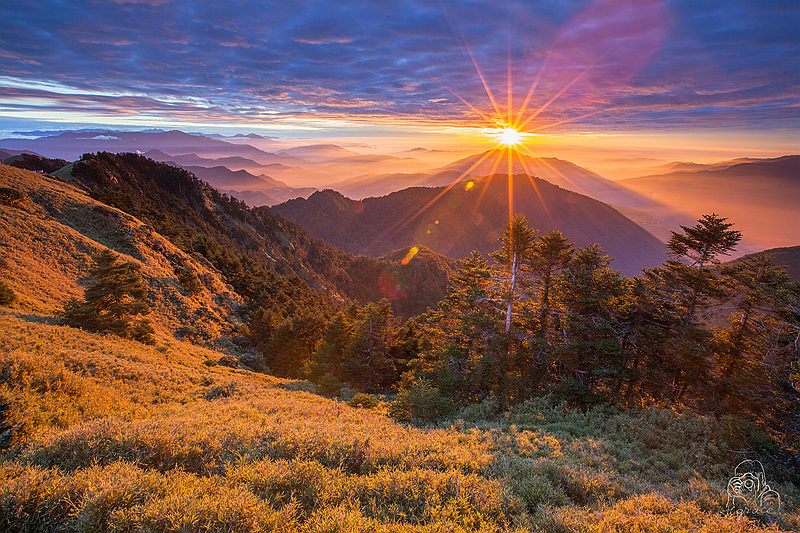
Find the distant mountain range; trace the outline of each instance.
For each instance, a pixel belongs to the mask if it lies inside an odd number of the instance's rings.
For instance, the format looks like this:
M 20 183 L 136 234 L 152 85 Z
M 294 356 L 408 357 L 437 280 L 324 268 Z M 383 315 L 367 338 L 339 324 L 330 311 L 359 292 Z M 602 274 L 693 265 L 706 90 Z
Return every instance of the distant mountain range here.
M 434 168 L 412 156 L 426 154 L 431 151 L 420 148 L 393 155 L 364 153 L 333 144 L 320 144 L 292 147 L 254 135 L 231 137 L 211 136 L 173 131 L 124 132 L 108 130 L 94 131 L 42 132 L 39 138 L 0 140 L 0 156 L 14 155 L 23 151 L 72 160 L 86 152 L 140 152 L 156 160 L 174 163 L 190 170 L 213 186 L 254 206 L 274 205 L 291 198 L 305 197 L 320 188 L 333 189 L 352 199 L 378 198 L 412 187 L 443 187 L 459 181 L 477 180 L 489 175 L 508 172 L 507 151 L 490 151 L 465 157 Z M 800 243 L 800 156 L 765 159 L 742 158 L 708 164 L 679 161 L 638 169 L 650 175 L 612 181 L 588 169 L 560 159 L 515 154 L 511 167 L 514 174 L 526 173 L 546 180 L 562 189 L 586 195 L 614 207 L 663 241 L 681 225 L 693 224 L 701 215 L 714 212 L 730 219 L 745 236 L 737 254 Z M 269 152 L 254 146 L 250 142 L 276 152 Z
M 413 245 L 424 245 L 437 252 L 455 258 L 464 258 L 474 249 L 486 253 L 497 249 L 499 237 L 508 221 L 508 193 L 507 176 L 499 175 L 493 178 L 461 183 L 454 187 L 410 188 L 378 198 L 367 198 L 361 201 L 352 200 L 333 190 L 326 190 L 312 194 L 308 199 L 297 199 L 272 207 L 272 211 L 296 223 L 313 235 L 343 250 L 378 256 L 390 250 Z M 599 243 L 614 260 L 613 266 L 628 275 L 635 275 L 643 268 L 660 264 L 666 257 L 664 244 L 613 208 L 589 197 L 565 190 L 541 179 L 518 175 L 513 178 L 514 211 L 527 217 L 530 226 L 545 233 L 555 228 L 579 246 Z
M 291 187 L 326 187 L 333 183 L 360 175 L 371 174 L 388 169 L 399 172 L 412 172 L 430 169 L 429 165 L 415 158 L 378 154 L 364 154 L 330 144 L 312 145 L 267 152 L 246 143 L 247 137 L 224 140 L 203 135 L 185 133 L 177 130 L 169 131 L 125 132 L 108 130 L 104 131 L 41 132 L 46 136 L 30 139 L 13 138 L 0 140 L 0 149 L 14 154 L 17 150 L 27 150 L 53 157 L 76 161 L 83 153 L 102 151 L 114 153 L 129 152 L 146 153 L 157 150 L 147 155 L 153 159 L 173 161 L 179 165 L 202 166 L 225 166 L 232 170 L 246 170 L 257 175 L 263 173 L 277 180 L 284 181 Z
M 743 248 L 754 250 L 795 245 L 800 242 L 800 155 L 791 155 L 778 158 L 732 162 L 727 166 L 717 166 L 712 170 L 679 171 L 623 180 L 616 182 L 639 195 L 642 203 L 622 204 L 648 213 L 671 225 L 691 223 L 703 214 L 715 213 L 728 219 L 744 234 Z

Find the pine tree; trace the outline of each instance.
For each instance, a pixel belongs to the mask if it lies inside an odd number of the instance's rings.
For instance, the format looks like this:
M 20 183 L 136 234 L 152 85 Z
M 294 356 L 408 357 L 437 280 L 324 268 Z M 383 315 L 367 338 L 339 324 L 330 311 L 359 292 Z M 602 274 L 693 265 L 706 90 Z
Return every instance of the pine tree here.
M 316 382 L 324 376 L 330 374 L 338 378 L 342 377 L 341 367 L 345 359 L 345 351 L 351 340 L 352 325 L 345 313 L 339 311 L 327 325 L 320 341 L 306 369 L 306 378 Z
M 531 254 L 535 243 L 536 230 L 527 227 L 527 220 L 522 216 L 515 216 L 509 222 L 500 239 L 501 247 L 490 255 L 499 266 L 494 277 L 493 291 L 497 302 L 502 306 L 500 310 L 505 316 L 504 334 L 495 339 L 506 346 L 496 350 L 497 362 L 496 368 L 497 384 L 495 391 L 499 411 L 504 411 L 513 396 L 513 385 L 510 381 L 512 376 L 521 378 L 520 373 L 515 371 L 524 365 L 524 356 L 520 352 L 520 343 L 512 328 L 514 316 L 520 314 L 514 309 L 526 299 L 527 280 L 523 274 L 530 263 Z
M 497 279 L 499 296 L 498 300 L 502 303 L 505 316 L 505 332 L 510 333 L 514 312 L 514 307 L 523 297 L 523 282 L 521 274 L 530 261 L 530 256 L 534 246 L 536 231 L 528 227 L 524 216 L 515 216 L 508 224 L 500 238 L 501 246 L 498 250 L 490 255 L 501 268 L 500 273 Z
M 719 263 L 718 255 L 726 255 L 735 248 L 741 239 L 741 232 L 729 229 L 734 225 L 715 214 L 702 216 L 694 227 L 681 226 L 683 234 L 673 232 L 667 245 L 669 254 L 678 261 L 670 261 L 667 265 L 689 290 L 689 298 L 687 302 L 687 315 L 694 316 L 697 306 L 703 304 L 702 299 L 704 295 L 717 296 L 722 295 L 716 290 L 715 273 L 705 267 L 710 263 Z
M 496 353 L 500 348 L 496 345 L 503 333 L 502 312 L 495 307 L 495 302 L 490 293 L 493 273 L 486 260 L 479 252 L 473 251 L 470 257 L 463 260 L 450 280 L 447 297 L 426 318 L 422 334 L 424 347 L 418 358 L 411 362 L 412 372 L 402 380 L 409 387 L 412 379 L 424 378 L 434 382 L 442 393 L 461 403 L 470 403 L 483 400 L 495 390 L 497 382 Z
M 390 303 L 386 298 L 377 303 L 370 303 L 361 308 L 354 324 L 350 342 L 345 351 L 342 372 L 344 378 L 360 390 L 370 391 L 387 388 L 399 379 L 399 370 L 390 350 L 396 333 L 396 325 Z
M 629 355 L 623 346 L 623 339 L 628 329 L 627 319 L 630 303 L 628 281 L 618 272 L 608 267 L 611 260 L 597 244 L 578 249 L 555 285 L 555 298 L 564 311 L 562 322 L 563 337 L 560 345 L 555 347 L 560 370 L 559 381 L 560 395 L 583 404 L 592 403 L 618 395 L 623 381 L 628 375 L 627 366 Z
M 551 312 L 550 294 L 554 276 L 567 265 L 572 256 L 572 244 L 557 231 L 552 231 L 534 243 L 531 251 L 530 270 L 539 279 L 539 326 L 540 336 L 547 340 L 549 330 L 549 320 Z
M 120 336 L 134 339 L 147 344 L 155 344 L 154 331 L 149 320 L 136 317 L 150 313 L 150 308 L 143 300 L 147 294 L 147 289 L 139 274 L 142 266 L 132 262 L 118 263 L 119 256 L 107 249 L 94 256 L 95 265 L 89 273 L 96 279 L 85 291 L 84 300 L 72 299 L 64 308 L 63 317 L 68 324 L 94 331 L 110 332 Z

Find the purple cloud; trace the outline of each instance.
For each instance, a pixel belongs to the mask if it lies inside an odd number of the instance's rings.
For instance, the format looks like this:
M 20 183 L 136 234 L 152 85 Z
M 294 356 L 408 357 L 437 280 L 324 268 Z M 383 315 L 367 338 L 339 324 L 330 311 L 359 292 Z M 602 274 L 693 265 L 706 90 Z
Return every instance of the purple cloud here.
M 203 3 L 188 0 L 119 2 L 59 1 L 6 2 L 0 10 L 3 29 L 0 38 L 0 112 L 89 110 L 110 114 L 132 111 L 220 120 L 291 115 L 344 116 L 474 124 L 480 113 L 491 113 L 492 106 L 472 61 L 479 67 L 500 108 L 505 108 L 509 54 L 512 61 L 514 105 L 518 109 L 537 77 L 539 81 L 528 108 L 537 110 L 563 91 L 536 119 L 544 125 L 573 120 L 576 125 L 648 127 L 652 119 L 663 125 L 722 121 L 743 128 L 797 126 L 800 78 L 800 12 L 795 1 L 709 0 L 605 0 L 535 3 L 519 0 L 500 3 L 485 0 L 429 2 L 420 0 L 327 2 L 321 0 Z M 57 90 L 33 86 L 42 81 L 62 88 Z

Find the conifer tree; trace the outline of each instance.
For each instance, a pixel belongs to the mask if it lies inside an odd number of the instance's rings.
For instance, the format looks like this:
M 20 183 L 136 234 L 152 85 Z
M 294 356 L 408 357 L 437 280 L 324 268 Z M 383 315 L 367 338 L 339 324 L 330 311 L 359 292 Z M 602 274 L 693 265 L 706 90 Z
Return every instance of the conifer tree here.
M 329 373 L 341 379 L 341 367 L 345 360 L 345 351 L 351 341 L 352 325 L 345 313 L 339 311 L 327 325 L 320 342 L 316 349 L 306 370 L 307 377 L 313 381 L 317 381 Z
M 628 352 L 624 349 L 622 340 L 628 329 L 628 309 L 630 305 L 627 280 L 618 272 L 608 267 L 611 260 L 597 244 L 578 249 L 568 263 L 563 275 L 559 276 L 555 288 L 555 298 L 563 309 L 564 317 L 562 321 L 563 335 L 561 345 L 553 347 L 558 355 L 560 373 L 558 386 L 562 395 L 583 404 L 596 402 L 618 394 L 624 379 L 628 376 L 627 366 Z
M 702 216 L 694 227 L 680 226 L 684 233 L 673 232 L 667 244 L 669 254 L 677 260 L 666 263 L 672 275 L 688 288 L 688 299 L 686 305 L 686 314 L 693 317 L 704 296 L 722 296 L 714 272 L 705 267 L 710 263 L 719 263 L 718 255 L 726 255 L 735 248 L 741 239 L 741 232 L 730 229 L 733 225 L 715 214 Z
M 532 247 L 530 261 L 530 271 L 538 278 L 540 287 L 539 294 L 539 326 L 540 336 L 546 339 L 549 331 L 548 321 L 551 313 L 551 307 L 550 294 L 554 276 L 567 265 L 572 256 L 572 244 L 559 232 L 554 230 L 537 240 Z
M 632 373 L 636 377 L 629 384 L 628 392 L 633 393 L 635 382 L 648 389 L 644 394 L 662 395 L 669 391 L 672 400 L 682 400 L 687 389 L 703 395 L 709 388 L 710 372 L 715 361 L 709 328 L 703 322 L 701 312 L 707 309 L 712 299 L 726 298 L 727 288 L 717 269 L 708 266 L 719 262 L 718 256 L 732 251 L 741 238 L 741 232 L 730 229 L 733 225 L 715 214 L 702 216 L 694 227 L 681 226 L 683 233 L 674 232 L 668 244 L 668 252 L 671 257 L 663 266 L 644 270 L 642 277 L 634 280 L 632 297 L 636 303 L 631 316 L 636 330 L 628 341 L 635 351 Z
M 783 267 L 774 265 L 771 256 L 759 255 L 721 269 L 736 296 L 736 311 L 729 316 L 729 327 L 717 332 L 720 379 L 718 387 L 734 404 L 742 408 L 749 399 L 762 407 L 781 396 L 775 393 L 775 380 L 782 381 L 784 371 L 790 366 L 792 357 L 797 355 L 791 336 L 782 341 L 782 332 L 800 331 L 795 323 L 791 309 L 796 300 L 795 294 L 800 286 L 791 282 Z
M 345 360 L 342 365 L 342 373 L 344 378 L 358 388 L 367 391 L 385 388 L 396 382 L 399 377 L 398 367 L 392 356 L 391 349 L 395 332 L 395 322 L 390 303 L 386 298 L 377 303 L 370 303 L 360 309 L 352 331 L 351 340 L 344 353 Z
M 450 280 L 447 297 L 426 318 L 423 334 L 425 345 L 418 358 L 411 363 L 411 376 L 404 376 L 404 382 L 410 383 L 410 378 L 424 378 L 435 382 L 441 392 L 458 401 L 468 403 L 485 399 L 495 388 L 497 380 L 496 358 L 497 342 L 504 328 L 501 312 L 496 307 L 490 292 L 493 273 L 486 260 L 479 252 L 473 251 L 469 257 L 463 260 Z
M 147 289 L 139 274 L 142 266 L 132 262 L 118 263 L 119 257 L 109 249 L 105 249 L 94 257 L 95 265 L 89 273 L 96 279 L 86 290 L 83 301 L 74 299 L 67 303 L 64 309 L 63 316 L 68 324 L 96 331 L 107 331 L 123 337 L 127 337 L 148 344 L 155 344 L 154 331 L 149 320 L 136 317 L 150 313 L 150 308 L 143 300 L 147 294 Z
M 497 359 L 496 372 L 497 385 L 495 391 L 499 410 L 504 412 L 510 396 L 509 379 L 512 374 L 511 366 L 514 358 L 519 363 L 523 358 L 519 352 L 517 340 L 512 329 L 514 318 L 518 313 L 515 309 L 525 298 L 526 280 L 522 274 L 529 265 L 537 231 L 529 228 L 525 216 L 515 216 L 509 222 L 500 239 L 501 247 L 491 255 L 499 267 L 494 278 L 494 291 L 496 300 L 501 306 L 500 310 L 505 316 L 504 334 L 499 340 L 505 344 L 505 349 L 496 350 Z

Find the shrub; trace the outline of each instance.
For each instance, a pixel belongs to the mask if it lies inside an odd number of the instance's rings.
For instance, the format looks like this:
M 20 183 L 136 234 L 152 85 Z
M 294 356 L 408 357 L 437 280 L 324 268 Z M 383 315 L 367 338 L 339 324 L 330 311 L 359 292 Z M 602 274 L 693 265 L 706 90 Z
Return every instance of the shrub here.
M 187 268 L 179 270 L 178 275 L 178 279 L 182 287 L 188 294 L 193 295 L 199 294 L 202 289 L 202 284 L 196 273 L 192 270 Z
M 414 421 L 426 423 L 434 422 L 450 414 L 454 407 L 451 400 L 441 395 L 436 387 L 433 387 L 430 381 L 423 379 L 418 379 L 409 388 L 403 389 L 398 393 L 396 401 L 391 403 L 389 407 L 389 415 L 399 421 Z
M 373 409 L 373 408 L 377 407 L 377 401 L 375 397 L 369 394 L 359 393 L 354 396 L 351 400 L 347 402 L 348 405 L 355 408 Z
M 11 188 L 0 188 L 0 205 L 6 205 L 11 207 L 20 208 L 23 206 L 26 196 L 21 192 Z
M 319 380 L 317 388 L 318 395 L 319 394 L 326 397 L 337 397 L 341 394 L 342 385 L 341 383 L 334 374 L 329 372 L 322 376 Z
M 10 446 L 14 433 L 14 427 L 8 419 L 10 419 L 9 413 L 10 409 L 9 402 L 2 396 L 0 396 L 0 451 Z
M 221 398 L 226 398 L 231 396 L 237 391 L 237 385 L 234 381 L 229 383 L 220 385 L 216 385 L 208 389 L 204 395 L 205 400 L 213 400 Z
M 4 306 L 8 306 L 12 304 L 16 301 L 17 297 L 14 292 L 7 283 L 0 279 L 0 305 Z

